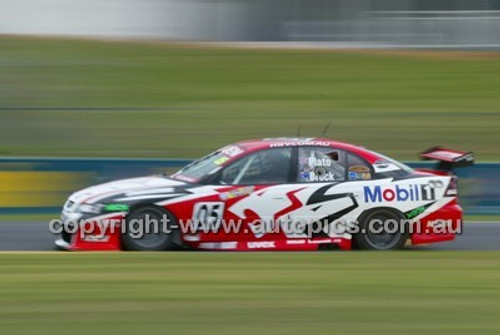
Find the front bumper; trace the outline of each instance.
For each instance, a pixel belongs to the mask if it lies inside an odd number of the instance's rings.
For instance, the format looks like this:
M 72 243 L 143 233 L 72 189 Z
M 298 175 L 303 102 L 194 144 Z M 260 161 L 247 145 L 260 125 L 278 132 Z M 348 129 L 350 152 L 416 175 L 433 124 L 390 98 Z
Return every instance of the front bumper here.
M 55 248 L 62 250 L 93 250 L 97 251 L 114 250 L 121 250 L 121 228 L 126 216 L 127 212 L 120 212 L 101 215 L 75 221 L 65 221 L 63 231 L 60 237 L 55 242 Z
M 65 240 L 61 238 L 62 239 L 58 239 L 54 242 L 56 249 L 61 250 L 71 250 L 71 244 L 66 241 Z

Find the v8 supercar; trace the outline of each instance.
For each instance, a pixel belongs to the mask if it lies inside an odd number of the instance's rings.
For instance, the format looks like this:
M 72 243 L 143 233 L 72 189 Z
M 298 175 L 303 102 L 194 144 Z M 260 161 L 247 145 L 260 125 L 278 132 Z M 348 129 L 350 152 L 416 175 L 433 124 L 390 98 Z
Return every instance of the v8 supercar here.
M 171 176 L 161 175 L 115 181 L 87 188 L 72 194 L 65 204 L 62 213 L 63 231 L 56 243 L 57 248 L 69 250 L 159 250 L 188 249 L 245 251 L 250 250 L 290 250 L 349 249 L 353 248 L 383 250 L 399 249 L 408 244 L 423 244 L 453 240 L 461 225 L 463 211 L 457 201 L 457 178 L 452 173 L 452 168 L 473 164 L 474 154 L 435 147 L 421 154 L 423 158 L 439 161 L 437 170 L 414 170 L 394 160 L 361 147 L 322 138 L 274 138 L 247 141 L 227 146 L 193 162 Z

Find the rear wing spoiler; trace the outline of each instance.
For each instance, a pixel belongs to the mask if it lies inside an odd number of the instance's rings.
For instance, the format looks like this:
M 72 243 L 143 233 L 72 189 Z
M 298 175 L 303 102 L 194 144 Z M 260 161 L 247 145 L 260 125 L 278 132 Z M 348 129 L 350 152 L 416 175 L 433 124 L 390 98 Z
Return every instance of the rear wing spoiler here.
M 438 160 L 438 169 L 443 170 L 451 170 L 455 168 L 469 166 L 474 164 L 475 157 L 473 152 L 464 152 L 445 148 L 441 147 L 434 147 L 425 151 L 420 154 L 423 160 Z

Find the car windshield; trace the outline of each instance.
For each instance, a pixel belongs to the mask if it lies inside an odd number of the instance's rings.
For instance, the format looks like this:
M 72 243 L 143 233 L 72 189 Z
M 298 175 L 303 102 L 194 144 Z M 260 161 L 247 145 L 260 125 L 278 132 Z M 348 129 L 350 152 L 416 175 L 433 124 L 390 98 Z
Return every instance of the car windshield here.
M 176 179 L 189 182 L 198 182 L 206 176 L 214 173 L 235 157 L 244 152 L 239 146 L 232 145 L 216 151 L 202 158 L 192 162 L 171 176 L 169 177 Z

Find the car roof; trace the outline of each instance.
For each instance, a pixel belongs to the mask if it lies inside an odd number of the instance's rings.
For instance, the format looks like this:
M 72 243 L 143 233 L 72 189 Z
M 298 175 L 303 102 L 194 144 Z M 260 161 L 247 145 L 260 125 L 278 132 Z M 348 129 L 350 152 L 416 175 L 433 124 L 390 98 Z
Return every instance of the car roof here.
M 374 163 L 376 161 L 381 159 L 381 156 L 363 147 L 326 138 L 319 138 L 285 137 L 279 138 L 269 138 L 249 140 L 236 143 L 234 144 L 243 148 L 248 152 L 257 151 L 270 148 L 291 147 L 303 146 L 306 147 L 311 146 L 328 147 L 332 147 L 337 149 L 349 151 L 362 157 L 370 163 Z

